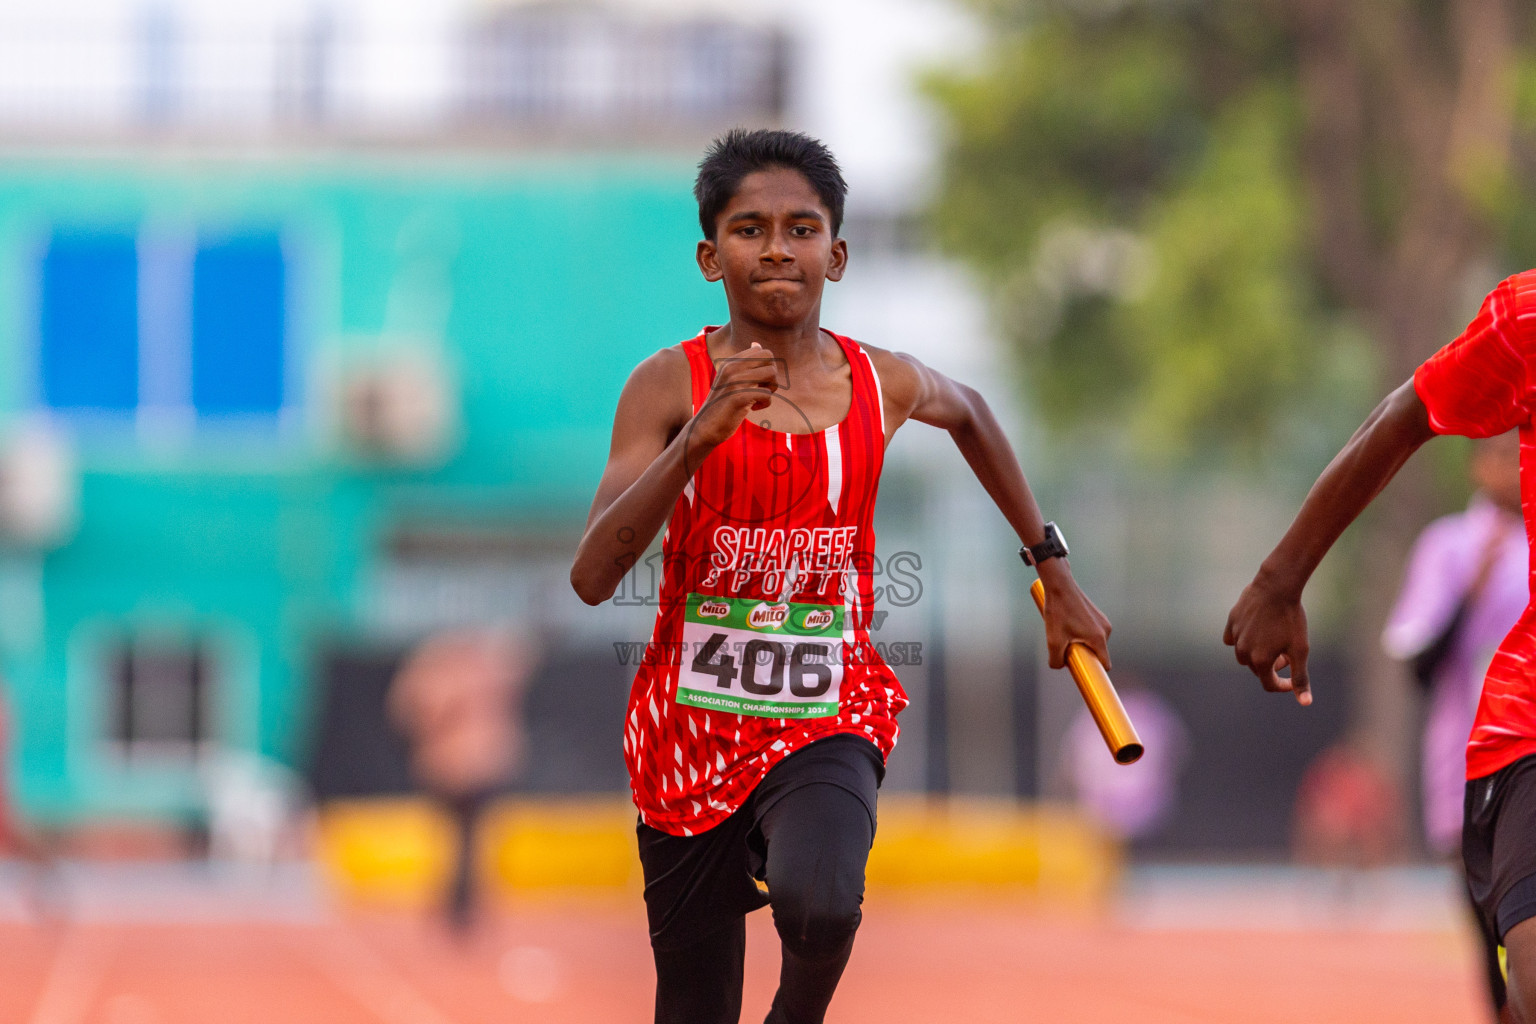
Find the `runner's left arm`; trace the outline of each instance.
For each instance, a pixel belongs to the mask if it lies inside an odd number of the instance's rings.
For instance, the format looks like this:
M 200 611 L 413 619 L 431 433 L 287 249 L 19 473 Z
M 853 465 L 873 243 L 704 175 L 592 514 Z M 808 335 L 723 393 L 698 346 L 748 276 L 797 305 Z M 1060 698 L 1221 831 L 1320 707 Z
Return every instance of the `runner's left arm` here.
M 1030 489 L 1017 456 L 984 398 L 975 390 L 953 380 L 908 355 L 870 349 L 882 382 L 887 422 L 887 439 L 908 418 L 948 431 L 977 478 L 1023 543 L 1032 547 L 1045 541 L 1045 520 Z M 1072 641 L 1083 642 L 1109 667 L 1111 663 L 1107 643 L 1112 625 L 1075 582 L 1066 556 L 1045 561 L 1036 568 L 1046 589 L 1046 631 L 1050 665 L 1055 669 L 1064 666 L 1066 649 Z

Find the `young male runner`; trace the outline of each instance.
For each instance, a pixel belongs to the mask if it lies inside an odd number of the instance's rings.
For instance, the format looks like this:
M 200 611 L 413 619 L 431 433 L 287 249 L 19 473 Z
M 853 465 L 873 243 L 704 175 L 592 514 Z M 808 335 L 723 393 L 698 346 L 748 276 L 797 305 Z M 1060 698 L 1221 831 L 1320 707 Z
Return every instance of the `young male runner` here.
M 664 575 L 652 641 L 631 689 L 625 735 L 657 980 L 655 1020 L 669 1024 L 737 1022 L 740 1012 L 747 912 L 770 904 L 783 951 L 780 985 L 767 1021 L 803 1024 L 821 1022 L 852 948 L 876 817 L 876 793 L 907 697 L 868 639 L 875 541 L 871 522 L 885 446 L 902 423 L 913 419 L 946 429 L 1037 563 L 1048 593 L 1047 633 L 1051 663 L 1060 667 L 1068 641 L 1081 640 L 1107 662 L 1108 622 L 1076 587 L 1054 527 L 1048 531 L 1004 434 L 979 395 L 915 360 L 824 331 L 818 324 L 823 286 L 842 277 L 849 257 L 840 230 L 846 187 L 832 155 L 818 142 L 796 132 L 736 130 L 716 141 L 700 166 L 695 188 L 703 234 L 695 255 L 706 280 L 724 284 L 730 322 L 648 357 L 634 370 L 619 398 L 609 458 L 571 572 L 573 587 L 590 605 L 606 600 L 664 525 Z
M 1306 619 L 1299 599 L 1306 582 L 1330 547 L 1420 445 L 1438 433 L 1485 437 L 1520 429 L 1522 505 L 1529 539 L 1536 479 L 1536 270 L 1508 278 L 1487 296 L 1478 315 L 1458 338 L 1434 355 L 1378 406 L 1317 480 L 1291 526 L 1232 609 L 1223 638 L 1270 692 L 1292 692 L 1303 705 L 1311 703 Z M 1462 849 L 1470 893 L 1486 932 L 1507 951 L 1508 984 L 1504 1019 L 1536 1024 L 1536 607 L 1533 603 L 1510 631 L 1489 665 L 1468 747 Z M 1289 665 L 1289 679 L 1277 674 Z

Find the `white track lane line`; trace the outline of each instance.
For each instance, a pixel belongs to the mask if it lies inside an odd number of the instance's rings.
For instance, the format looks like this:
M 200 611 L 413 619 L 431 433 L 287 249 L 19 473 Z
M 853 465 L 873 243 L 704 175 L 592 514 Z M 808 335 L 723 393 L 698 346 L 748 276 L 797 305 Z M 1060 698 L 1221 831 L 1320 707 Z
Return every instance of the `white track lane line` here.
M 360 940 L 341 927 L 310 944 L 311 951 L 323 971 L 340 988 L 386 1024 L 457 1024 L 454 1020 L 441 1012 L 404 979 L 398 971 Z
M 88 929 L 70 924 L 62 938 L 29 1024 L 81 1024 L 89 1013 L 95 993 L 106 975 L 118 943 L 116 935 L 99 928 Z

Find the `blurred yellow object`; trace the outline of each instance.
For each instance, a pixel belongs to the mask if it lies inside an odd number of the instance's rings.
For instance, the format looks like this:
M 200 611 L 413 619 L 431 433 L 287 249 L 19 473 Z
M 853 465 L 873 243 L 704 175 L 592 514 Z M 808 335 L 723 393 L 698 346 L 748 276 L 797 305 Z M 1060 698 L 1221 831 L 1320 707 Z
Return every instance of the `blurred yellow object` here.
M 880 799 L 879 826 L 866 874 L 870 890 L 971 890 L 993 894 L 1008 892 L 1071 904 L 1090 904 L 1104 896 L 1118 875 L 1121 864 L 1121 847 L 1086 817 L 1069 806 L 1025 803 L 1009 800 L 962 799 L 932 800 L 916 795 Z
M 455 850 L 455 837 L 451 819 L 428 801 L 410 798 L 370 798 L 327 803 L 319 813 L 316 854 L 322 870 L 344 902 L 397 909 L 418 908 L 432 904 L 447 882 Z
M 522 893 L 544 890 L 596 890 L 622 888 L 640 889 L 641 879 L 635 832 L 636 812 L 630 801 L 602 798 L 557 801 L 503 801 L 486 814 L 481 840 L 484 863 L 492 889 Z
M 878 832 L 867 871 L 871 892 L 1018 895 L 1076 906 L 1094 903 L 1112 886 L 1120 867 L 1120 848 L 1085 817 L 1068 807 L 1001 800 L 932 799 L 919 795 L 892 795 L 880 799 Z M 495 898 L 633 894 L 641 887 L 633 805 L 619 797 L 559 800 L 503 800 L 486 811 L 480 832 L 482 878 Z M 456 846 L 451 821 L 426 800 L 402 798 L 340 801 L 325 805 L 320 812 L 316 855 L 341 900 L 352 905 L 417 909 L 436 904 L 446 884 Z

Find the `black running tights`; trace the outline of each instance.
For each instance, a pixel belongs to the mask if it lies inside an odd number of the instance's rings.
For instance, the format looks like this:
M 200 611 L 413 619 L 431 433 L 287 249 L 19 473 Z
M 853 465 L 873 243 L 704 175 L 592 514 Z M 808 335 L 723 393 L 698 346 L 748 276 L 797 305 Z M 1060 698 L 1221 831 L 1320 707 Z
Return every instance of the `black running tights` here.
M 873 838 L 872 822 L 862 801 L 840 786 L 818 782 L 787 793 L 762 816 L 760 830 L 766 845 L 766 876 L 774 923 L 780 938 L 782 957 L 779 987 L 765 1024 L 821 1024 L 850 954 L 860 920 L 866 862 Z M 745 916 L 684 947 L 655 951 L 657 977 L 656 1024 L 737 1024 L 740 1018 L 745 950 Z

